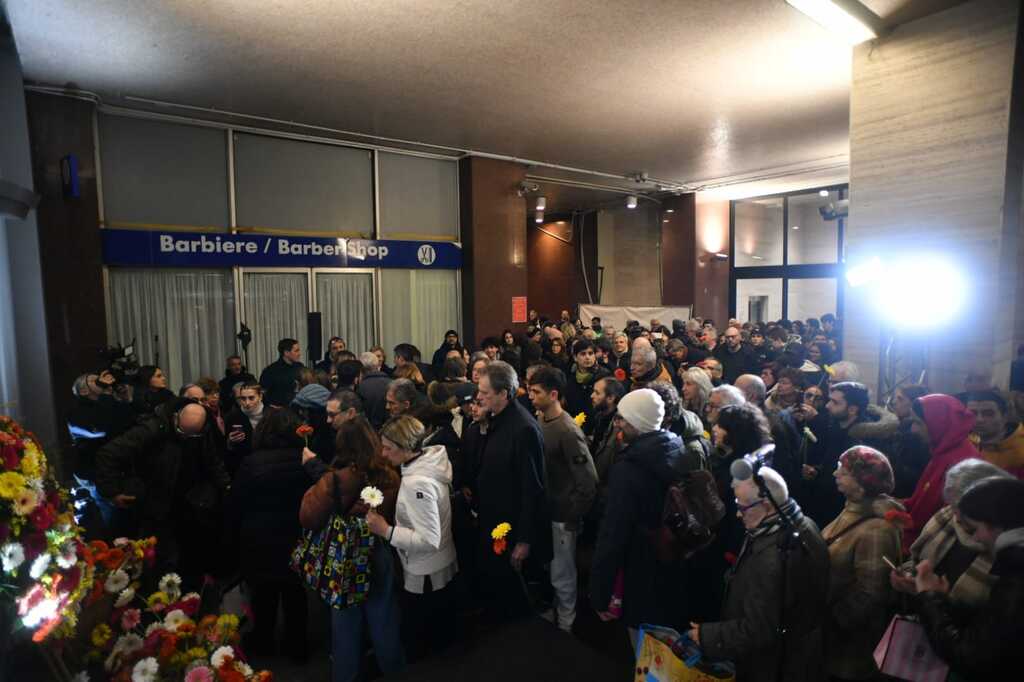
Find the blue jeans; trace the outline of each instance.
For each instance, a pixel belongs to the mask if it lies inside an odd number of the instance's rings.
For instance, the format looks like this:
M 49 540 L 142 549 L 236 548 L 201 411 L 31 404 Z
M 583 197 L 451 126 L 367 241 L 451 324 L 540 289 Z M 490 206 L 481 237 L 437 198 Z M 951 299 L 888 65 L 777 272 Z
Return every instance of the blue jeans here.
M 371 557 L 371 587 L 369 597 L 363 604 L 340 610 L 331 608 L 332 628 L 332 682 L 356 682 L 360 677 L 364 620 L 367 625 L 377 661 L 382 673 L 386 675 L 398 672 L 405 667 L 405 655 L 402 647 L 398 595 L 395 587 L 393 559 L 390 547 L 382 543 L 374 547 Z

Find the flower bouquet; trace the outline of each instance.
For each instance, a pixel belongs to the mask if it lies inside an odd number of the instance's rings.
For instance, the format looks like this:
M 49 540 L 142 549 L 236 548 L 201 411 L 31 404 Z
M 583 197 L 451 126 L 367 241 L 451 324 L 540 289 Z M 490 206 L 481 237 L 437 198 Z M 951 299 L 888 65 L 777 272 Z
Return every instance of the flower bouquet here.
M 12 419 L 0 415 L 0 603 L 4 611 L 4 620 L 15 631 L 31 632 L 33 641 L 42 642 L 57 631 L 64 636 L 73 632 L 80 601 L 92 585 L 92 569 L 82 556 L 81 528 L 75 522 L 67 491 L 61 488 L 50 471 L 44 454 L 34 435 L 24 430 Z M 3 632 L 1 636 L 9 645 L 12 632 Z

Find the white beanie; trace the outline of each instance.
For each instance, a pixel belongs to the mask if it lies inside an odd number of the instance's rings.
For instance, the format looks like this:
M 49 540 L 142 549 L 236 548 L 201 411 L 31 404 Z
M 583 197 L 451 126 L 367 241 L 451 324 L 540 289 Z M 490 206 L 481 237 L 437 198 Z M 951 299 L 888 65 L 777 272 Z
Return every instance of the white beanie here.
M 653 390 L 645 388 L 630 392 L 619 401 L 617 408 L 618 413 L 631 425 L 643 434 L 659 430 L 663 421 L 665 412 L 664 404 L 660 396 Z

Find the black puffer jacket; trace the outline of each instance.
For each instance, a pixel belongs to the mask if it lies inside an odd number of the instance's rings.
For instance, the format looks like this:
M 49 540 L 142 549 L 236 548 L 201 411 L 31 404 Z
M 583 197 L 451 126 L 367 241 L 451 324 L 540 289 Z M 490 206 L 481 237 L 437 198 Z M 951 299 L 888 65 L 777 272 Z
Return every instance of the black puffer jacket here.
M 243 460 L 235 478 L 225 511 L 225 547 L 231 549 L 223 554 L 238 557 L 242 574 L 249 580 L 290 579 L 293 575 L 289 567 L 290 554 L 301 533 L 299 513 L 303 496 L 311 484 L 301 462 L 301 447 L 255 451 Z
M 1024 649 L 1020 646 L 1024 638 L 1024 619 L 1020 618 L 1024 610 L 1024 527 L 1002 534 L 997 541 L 995 560 L 990 573 L 998 578 L 986 605 L 974 613 L 962 614 L 955 611 L 947 595 L 930 592 L 919 595 L 920 614 L 931 644 L 936 653 L 956 671 L 968 679 L 1019 679 L 1024 672 Z
M 608 611 L 617 573 L 624 570 L 623 618 L 627 625 L 635 627 L 642 623 L 653 623 L 685 630 L 690 616 L 686 596 L 687 570 L 676 565 L 665 565 L 658 562 L 649 532 L 660 527 L 665 495 L 669 485 L 680 476 L 680 460 L 684 446 L 679 436 L 668 431 L 656 431 L 641 436 L 629 445 L 612 467 L 607 500 L 607 512 L 602 521 L 592 567 L 590 587 L 591 604 L 596 611 Z
M 700 645 L 709 656 L 734 660 L 737 667 L 736 679 L 745 682 L 817 682 L 822 679 L 821 656 L 830 564 L 828 550 L 813 521 L 803 515 L 794 501 L 788 504 L 797 523 L 802 545 L 789 553 L 783 614 L 787 634 L 785 642 L 785 667 L 782 676 L 778 676 L 778 658 L 780 654 L 779 623 L 783 563 L 778 546 L 781 532 L 779 528 L 748 537 L 728 580 L 721 621 L 701 624 Z

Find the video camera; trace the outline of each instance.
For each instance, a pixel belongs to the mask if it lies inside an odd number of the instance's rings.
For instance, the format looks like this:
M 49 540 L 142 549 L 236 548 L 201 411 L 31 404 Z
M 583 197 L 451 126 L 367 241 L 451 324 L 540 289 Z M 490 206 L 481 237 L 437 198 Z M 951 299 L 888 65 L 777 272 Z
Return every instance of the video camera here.
M 139 371 L 139 366 L 135 352 L 135 338 L 126 346 L 117 345 L 101 350 L 99 354 L 104 363 L 104 367 L 113 375 L 117 384 L 133 383 Z M 112 386 L 105 386 L 111 389 Z

